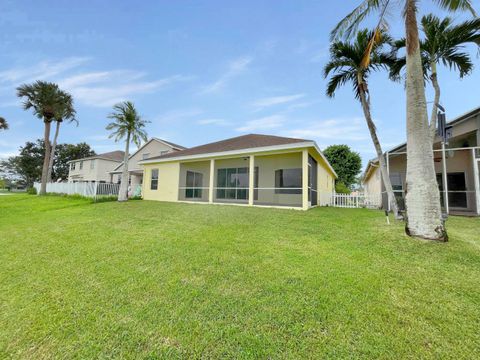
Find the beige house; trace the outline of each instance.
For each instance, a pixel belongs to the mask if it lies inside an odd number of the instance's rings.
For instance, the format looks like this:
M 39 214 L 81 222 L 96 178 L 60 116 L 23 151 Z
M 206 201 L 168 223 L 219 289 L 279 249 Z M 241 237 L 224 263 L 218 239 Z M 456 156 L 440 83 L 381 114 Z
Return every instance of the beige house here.
M 114 151 L 76 160 L 69 161 L 69 171 L 68 182 L 95 182 L 106 183 L 111 182 L 111 178 L 110 171 L 114 170 L 118 165 L 122 163 L 124 155 L 124 151 Z
M 185 149 L 185 147 L 154 137 L 148 141 L 132 154 L 130 155 L 128 163 L 129 181 L 131 187 L 134 188 L 142 184 L 143 178 L 143 170 L 139 163 L 139 161 L 153 157 L 160 156 Z M 110 171 L 110 182 L 115 183 L 120 183 L 123 170 L 123 158 L 122 162 Z
M 305 210 L 311 207 L 328 203 L 333 192 L 336 174 L 314 141 L 309 140 L 254 134 L 250 134 L 203 145 L 180 151 L 149 158 L 139 162 L 143 167 L 144 178 L 142 192 L 144 199 L 161 201 L 234 204 L 296 208 Z
M 441 196 L 442 205 L 445 211 L 451 214 L 470 215 L 480 215 L 480 113 L 480 107 L 456 118 L 448 123 L 449 140 L 445 147 L 445 151 L 442 151 L 441 138 L 437 137 L 434 144 L 434 152 L 435 168 Z M 400 206 L 403 210 L 404 204 L 406 169 L 406 144 L 402 144 L 385 153 L 387 167 L 394 191 Z M 363 181 L 364 191 L 366 195 L 382 194 L 383 200 L 378 203 L 379 207 L 388 208 L 388 203 L 382 182 L 377 160 L 371 160 L 368 165 L 364 174 Z

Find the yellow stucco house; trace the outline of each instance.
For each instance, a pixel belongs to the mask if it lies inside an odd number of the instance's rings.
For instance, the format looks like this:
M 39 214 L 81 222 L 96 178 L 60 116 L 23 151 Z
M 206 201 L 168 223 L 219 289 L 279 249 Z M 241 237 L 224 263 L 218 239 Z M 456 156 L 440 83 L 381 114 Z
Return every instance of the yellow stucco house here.
M 143 176 L 142 193 L 144 199 L 149 200 L 219 204 L 236 204 L 254 206 L 284 207 L 307 210 L 311 207 L 328 204 L 334 189 L 334 183 L 337 175 L 314 141 L 301 139 L 255 134 L 249 134 L 146 159 L 139 162 L 143 167 Z

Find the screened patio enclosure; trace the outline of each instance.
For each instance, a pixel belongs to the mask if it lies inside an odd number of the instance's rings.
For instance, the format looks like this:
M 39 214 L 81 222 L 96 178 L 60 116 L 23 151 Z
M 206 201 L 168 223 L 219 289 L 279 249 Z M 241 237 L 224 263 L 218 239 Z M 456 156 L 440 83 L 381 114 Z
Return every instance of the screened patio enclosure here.
M 178 201 L 198 202 L 290 207 L 295 208 L 303 208 L 317 205 L 318 201 L 317 188 L 318 179 L 317 172 L 317 162 L 305 151 L 298 151 L 288 153 L 212 159 L 200 161 L 180 162 Z

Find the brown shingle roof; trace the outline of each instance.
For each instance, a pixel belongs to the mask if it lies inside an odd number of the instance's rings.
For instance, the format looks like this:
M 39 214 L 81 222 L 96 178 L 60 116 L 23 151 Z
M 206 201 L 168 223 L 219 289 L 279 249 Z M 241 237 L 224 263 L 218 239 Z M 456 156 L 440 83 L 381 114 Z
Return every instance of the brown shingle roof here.
M 148 160 L 172 158 L 210 153 L 221 152 L 253 148 L 298 143 L 309 141 L 309 140 L 276 136 L 255 134 L 249 134 L 206 144 L 167 154 L 150 158 Z
M 116 161 L 123 161 L 125 153 L 123 152 L 125 151 L 116 150 L 118 151 L 114 151 L 101 154 L 99 154 L 95 157 L 105 158 L 110 159 Z

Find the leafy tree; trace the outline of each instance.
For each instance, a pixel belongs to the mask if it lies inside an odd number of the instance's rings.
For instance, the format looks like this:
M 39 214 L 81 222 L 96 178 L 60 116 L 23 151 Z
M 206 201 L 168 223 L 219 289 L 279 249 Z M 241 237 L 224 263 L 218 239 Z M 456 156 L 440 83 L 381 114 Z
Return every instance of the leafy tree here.
M 351 193 L 351 189 L 344 184 L 343 182 L 339 181 L 338 180 L 335 184 L 335 192 L 341 194 L 349 194 Z
M 6 160 L 1 162 L 0 165 L 2 172 L 7 176 L 13 178 L 19 178 L 23 180 L 28 187 L 33 186 L 33 183 L 41 178 L 42 168 L 45 150 L 43 140 L 38 140 L 35 142 L 27 142 L 19 151 L 19 155 L 10 157 Z
M 335 93 L 339 87 L 348 83 L 352 86 L 356 98 L 360 101 L 373 144 L 375 148 L 380 167 L 382 178 L 395 218 L 399 218 L 397 202 L 395 197 L 387 170 L 382 148 L 376 132 L 376 127 L 371 115 L 370 100 L 370 95 L 368 87 L 368 78 L 371 72 L 392 67 L 396 59 L 391 53 L 390 49 L 385 49 L 385 45 L 389 45 L 391 41 L 390 37 L 384 32 L 379 33 L 380 39 L 373 45 L 369 60 L 365 61 L 364 54 L 374 33 L 365 29 L 358 32 L 354 43 L 339 41 L 332 43 L 330 50 L 330 60 L 326 65 L 324 69 L 324 76 L 327 77 L 332 73 L 327 88 L 327 96 L 334 97 Z
M 380 12 L 379 22 L 376 31 L 376 35 L 386 26 L 386 14 L 392 13 L 389 8 L 393 6 L 397 6 L 396 12 L 403 15 L 405 23 L 406 51 L 406 58 L 407 138 L 407 186 L 406 202 L 407 216 L 406 231 L 408 235 L 434 240 L 447 241 L 448 238 L 442 218 L 439 193 L 434 166 L 432 147 L 425 94 L 423 69 L 421 57 L 417 19 L 417 15 L 419 0 L 403 0 L 399 1 L 381 0 L 364 0 L 338 24 L 332 31 L 332 38 L 343 36 L 349 37 L 356 32 L 360 23 L 373 12 Z M 450 11 L 467 10 L 476 16 L 470 0 L 436 0 L 435 2 L 443 8 Z M 369 58 L 369 53 L 379 36 L 374 36 L 365 51 L 365 57 Z
M 44 138 L 45 150 L 42 169 L 40 195 L 44 195 L 46 191 L 47 176 L 51 150 L 50 138 L 51 122 L 55 118 L 56 112 L 59 109 L 62 102 L 62 97 L 58 85 L 53 83 L 42 81 L 37 81 L 32 84 L 23 84 L 17 88 L 17 96 L 23 99 L 23 109 L 26 110 L 32 109 L 35 116 L 43 120 L 44 124 Z
M 55 112 L 55 116 L 56 128 L 51 150 L 51 154 L 55 154 L 59 132 L 60 126 L 63 121 L 66 120 L 70 122 L 75 122 L 78 126 L 78 122 L 75 117 L 76 112 L 73 105 L 73 100 L 72 96 L 68 93 L 60 90 L 59 95 L 60 99 L 59 103 Z M 47 182 L 50 182 L 52 179 L 52 173 L 54 161 L 55 156 L 50 156 L 48 169 L 47 176 Z
M 9 126 L 8 123 L 5 118 L 1 117 L 0 118 L 0 130 L 8 130 Z
M 139 147 L 142 140 L 147 142 L 147 135 L 144 129 L 145 126 L 148 122 L 142 119 L 137 112 L 133 103 L 129 101 L 124 102 L 114 105 L 113 110 L 114 110 L 108 117 L 115 120 L 106 126 L 106 130 L 111 131 L 109 138 L 115 138 L 115 142 L 125 138 L 125 151 L 122 176 L 121 181 L 118 198 L 118 201 L 126 201 L 128 198 L 128 173 L 129 145 L 132 142 Z
M 40 139 L 35 142 L 27 142 L 19 151 L 19 155 L 10 157 L 6 160 L 0 163 L 0 170 L 7 176 L 11 178 L 19 178 L 23 180 L 29 188 L 33 183 L 41 179 L 42 170 L 45 148 L 43 140 Z M 74 160 L 95 155 L 95 153 L 87 143 L 80 143 L 78 144 L 60 144 L 56 147 L 56 151 L 54 155 L 55 159 L 55 165 L 53 169 L 52 176 L 54 180 L 60 179 L 65 180 L 68 178 L 69 166 L 68 162 Z
M 323 153 L 331 164 L 338 176 L 337 182 L 340 182 L 349 187 L 356 182 L 356 176 L 361 172 L 361 157 L 357 152 L 353 152 L 348 145 L 331 145 L 324 150 Z
M 448 68 L 458 70 L 460 78 L 469 75 L 473 69 L 473 62 L 469 53 L 464 48 L 466 44 L 471 43 L 480 46 L 480 18 L 470 20 L 454 25 L 452 18 L 446 16 L 443 20 L 431 14 L 422 17 L 421 21 L 423 34 L 425 38 L 420 40 L 421 55 L 425 78 L 430 80 L 435 92 L 430 121 L 431 136 L 434 138 L 436 133 L 436 128 L 438 105 L 440 102 L 441 91 L 438 79 L 437 65 L 442 64 Z M 391 68 L 391 78 L 398 80 L 402 69 L 406 67 L 406 59 L 404 55 L 396 61 Z M 406 46 L 406 39 L 401 39 L 395 42 L 395 51 L 397 52 Z

